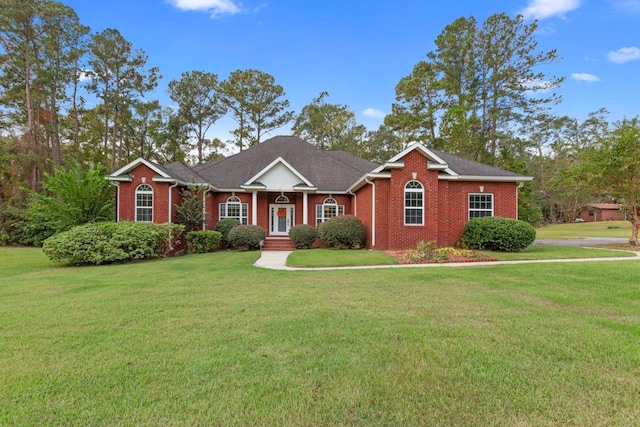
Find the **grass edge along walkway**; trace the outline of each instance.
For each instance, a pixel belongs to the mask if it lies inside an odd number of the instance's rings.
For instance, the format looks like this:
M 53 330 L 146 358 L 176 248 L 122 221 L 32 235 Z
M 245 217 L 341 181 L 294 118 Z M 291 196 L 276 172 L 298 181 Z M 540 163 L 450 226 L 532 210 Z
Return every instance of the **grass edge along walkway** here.
M 489 267 L 497 265 L 518 264 L 547 263 L 585 262 L 619 261 L 640 260 L 640 252 L 636 252 L 623 250 L 607 249 L 609 251 L 616 251 L 626 254 L 623 256 L 579 258 L 528 259 L 516 260 L 504 260 L 484 262 L 466 262 L 411 264 L 385 264 L 369 265 L 335 266 L 299 267 L 288 265 L 287 260 L 292 251 L 263 251 L 259 259 L 255 261 L 253 265 L 260 268 L 279 270 L 301 271 L 310 270 L 338 270 L 384 268 L 411 268 L 456 267 Z

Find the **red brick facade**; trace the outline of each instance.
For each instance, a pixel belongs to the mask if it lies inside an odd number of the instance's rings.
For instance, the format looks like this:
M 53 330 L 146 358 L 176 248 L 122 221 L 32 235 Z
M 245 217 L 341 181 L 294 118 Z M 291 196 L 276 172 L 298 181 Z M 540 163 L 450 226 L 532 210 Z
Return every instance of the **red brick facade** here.
M 517 218 L 517 181 L 465 179 L 442 172 L 442 167 L 430 167 L 430 163 L 423 151 L 410 149 L 402 158 L 383 173 L 370 173 L 355 190 L 339 194 L 320 194 L 308 189 L 307 200 L 306 224 L 316 226 L 316 206 L 323 203 L 328 196 L 334 198 L 338 205 L 344 205 L 344 214 L 357 216 L 364 224 L 366 231 L 366 247 L 377 249 L 405 249 L 415 247 L 419 241 L 434 241 L 440 246 L 450 246 L 460 240 L 461 232 L 469 217 L 469 194 L 491 194 L 493 198 L 493 215 L 502 217 Z M 136 188 L 144 182 L 153 188 L 153 222 L 176 222 L 176 205 L 181 202 L 180 192 L 183 187 L 159 177 L 157 172 L 143 162 L 129 170 L 130 182 L 123 180 L 119 181 L 118 220 L 135 220 Z M 305 223 L 304 200 L 305 196 L 302 191 L 290 192 L 257 191 L 256 195 L 250 191 L 221 192 L 208 190 L 205 203 L 206 219 L 205 229 L 214 229 L 220 218 L 220 203 L 226 203 L 229 197 L 237 196 L 243 204 L 247 204 L 247 224 L 256 224 L 269 232 L 271 206 L 276 204 L 276 199 L 283 194 L 289 201 L 283 204 L 295 206 L 291 226 Z M 409 181 L 417 181 L 422 185 L 423 217 L 421 224 L 405 224 L 405 187 Z
M 361 188 L 356 194 L 358 205 L 358 216 L 363 222 L 367 231 L 367 247 L 378 249 L 404 249 L 414 247 L 421 241 L 435 241 L 440 246 L 451 246 L 460 240 L 461 232 L 469 217 L 469 194 L 493 194 L 494 216 L 517 218 L 517 182 L 456 181 L 438 178 L 438 170 L 429 170 L 427 158 L 416 150 L 408 153 L 404 159 L 404 168 L 391 170 L 391 178 L 380 178 Z M 424 189 L 423 225 L 405 225 L 405 187 L 408 182 L 414 180 L 420 182 Z M 375 219 L 372 214 L 372 194 L 375 190 Z

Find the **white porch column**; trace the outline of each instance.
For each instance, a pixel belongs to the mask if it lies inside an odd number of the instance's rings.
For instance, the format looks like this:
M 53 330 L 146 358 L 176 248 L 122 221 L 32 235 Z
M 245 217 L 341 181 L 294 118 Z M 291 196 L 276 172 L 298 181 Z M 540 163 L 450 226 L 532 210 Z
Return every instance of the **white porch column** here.
M 258 196 L 257 198 L 258 192 L 253 190 L 252 195 L 252 225 L 257 225 L 258 209 L 257 204 Z
M 305 192 L 303 192 L 303 224 L 308 224 L 308 194 L 305 190 Z

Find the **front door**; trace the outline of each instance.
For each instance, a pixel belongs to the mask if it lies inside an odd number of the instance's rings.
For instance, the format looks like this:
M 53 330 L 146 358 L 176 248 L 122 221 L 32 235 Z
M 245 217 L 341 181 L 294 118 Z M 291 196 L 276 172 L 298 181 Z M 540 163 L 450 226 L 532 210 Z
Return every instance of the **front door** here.
M 270 235 L 275 236 L 287 236 L 292 226 L 295 225 L 295 220 L 294 216 L 295 212 L 295 205 L 289 204 L 270 204 Z

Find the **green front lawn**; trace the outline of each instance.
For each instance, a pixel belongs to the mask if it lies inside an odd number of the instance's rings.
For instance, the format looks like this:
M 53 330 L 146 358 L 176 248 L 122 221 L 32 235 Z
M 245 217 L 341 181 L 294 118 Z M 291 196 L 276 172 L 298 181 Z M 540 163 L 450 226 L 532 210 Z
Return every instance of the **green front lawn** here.
M 487 268 L 429 268 L 328 271 L 270 271 L 251 266 L 258 252 L 224 252 L 113 266 L 66 268 L 52 266 L 38 249 L 0 249 L 0 425 L 222 425 L 226 426 L 333 425 L 635 425 L 640 414 L 640 305 L 640 262 L 577 263 L 498 265 Z
M 323 248 L 306 250 L 297 250 L 291 253 L 287 259 L 287 265 L 297 267 L 333 267 L 356 266 L 387 265 L 397 264 L 398 263 L 395 257 L 388 255 L 381 251 L 365 250 L 343 250 Z
M 532 245 L 522 251 L 512 253 L 487 251 L 486 253 L 501 261 L 536 260 L 567 259 L 596 258 L 631 257 L 637 256 L 633 252 L 617 250 L 611 250 L 596 248 L 574 247 L 546 245 Z
M 583 223 L 553 224 L 540 227 L 536 229 L 536 239 L 557 239 L 595 237 L 628 238 L 631 236 L 631 223 L 628 221 L 603 221 L 605 222 Z

